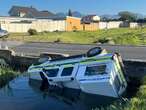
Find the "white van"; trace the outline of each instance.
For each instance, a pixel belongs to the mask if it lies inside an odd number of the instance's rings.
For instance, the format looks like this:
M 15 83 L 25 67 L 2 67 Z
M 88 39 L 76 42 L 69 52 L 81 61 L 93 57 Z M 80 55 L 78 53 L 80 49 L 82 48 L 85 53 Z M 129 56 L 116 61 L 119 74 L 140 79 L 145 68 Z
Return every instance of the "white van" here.
M 106 52 L 106 50 L 102 49 L 100 47 L 96 47 L 91 49 L 87 52 L 87 54 L 82 55 L 78 55 L 64 58 L 51 60 L 46 61 L 43 63 L 36 65 L 29 66 L 28 73 L 30 73 L 30 79 L 37 80 L 47 80 L 49 84 L 63 88 L 63 87 L 68 88 L 80 90 L 83 92 L 87 93 L 92 94 L 114 98 L 119 98 L 124 92 L 126 90 L 127 84 L 123 71 L 123 64 L 121 58 L 118 54 L 111 54 Z

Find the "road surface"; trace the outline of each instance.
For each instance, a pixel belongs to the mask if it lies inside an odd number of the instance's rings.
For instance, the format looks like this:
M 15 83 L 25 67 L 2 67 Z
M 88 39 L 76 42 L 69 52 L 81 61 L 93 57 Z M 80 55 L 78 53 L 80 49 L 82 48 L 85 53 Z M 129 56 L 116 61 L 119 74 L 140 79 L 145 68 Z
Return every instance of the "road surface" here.
M 117 46 L 105 45 L 87 45 L 71 44 L 65 44 L 49 43 L 41 43 L 37 42 L 35 43 L 17 43 L 20 45 L 13 46 L 13 48 L 16 52 L 20 54 L 20 53 L 24 53 L 26 55 L 38 55 L 42 52 L 48 52 L 63 53 L 72 55 L 84 53 L 91 48 L 97 46 L 101 46 L 101 47 L 106 49 L 110 52 L 119 52 L 125 60 L 126 59 L 142 60 L 146 60 L 146 46 L 121 46 L 115 45 Z
M 21 54 L 28 55 L 39 56 L 40 53 L 45 52 L 56 53 L 60 53 L 72 55 L 84 53 L 91 48 L 97 46 L 101 46 L 101 47 L 106 49 L 110 52 L 119 52 L 125 60 L 126 59 L 142 60 L 146 60 L 146 46 L 122 46 L 118 45 L 114 46 L 110 45 L 88 45 L 70 44 L 66 44 L 48 43 L 42 43 L 38 42 L 34 43 L 26 43 L 15 41 L 0 41 L 0 47 L 4 48 L 6 44 L 7 46 L 15 51 L 16 51 L 17 54 Z

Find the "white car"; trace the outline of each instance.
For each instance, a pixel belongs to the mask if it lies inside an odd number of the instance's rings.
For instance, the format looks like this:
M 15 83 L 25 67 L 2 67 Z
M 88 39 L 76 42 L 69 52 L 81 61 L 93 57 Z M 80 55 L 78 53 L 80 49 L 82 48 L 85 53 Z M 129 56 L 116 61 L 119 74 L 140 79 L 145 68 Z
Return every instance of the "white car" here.
M 8 31 L 0 29 L 0 38 L 5 37 L 7 37 L 9 35 Z

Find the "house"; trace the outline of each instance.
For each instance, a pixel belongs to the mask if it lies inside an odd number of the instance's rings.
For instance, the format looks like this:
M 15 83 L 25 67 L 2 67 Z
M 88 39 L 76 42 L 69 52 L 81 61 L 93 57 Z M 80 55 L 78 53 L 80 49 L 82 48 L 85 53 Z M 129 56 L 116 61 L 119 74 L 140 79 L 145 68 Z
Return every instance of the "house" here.
M 25 7 L 17 6 L 12 6 L 12 7 L 9 12 L 9 15 L 12 17 L 18 17 L 33 18 L 47 18 L 51 16 L 53 16 L 55 15 L 51 12 L 44 10 L 46 11 L 39 11 L 35 8 L 31 7 L 33 6 L 29 7 Z
M 82 17 L 81 22 L 83 29 L 83 30 L 88 31 L 94 31 L 98 29 L 99 29 L 99 25 L 100 17 L 95 15 L 89 15 Z
M 100 17 L 95 15 L 89 15 L 82 17 L 81 22 L 87 24 L 89 24 L 93 22 L 97 22 L 100 21 Z

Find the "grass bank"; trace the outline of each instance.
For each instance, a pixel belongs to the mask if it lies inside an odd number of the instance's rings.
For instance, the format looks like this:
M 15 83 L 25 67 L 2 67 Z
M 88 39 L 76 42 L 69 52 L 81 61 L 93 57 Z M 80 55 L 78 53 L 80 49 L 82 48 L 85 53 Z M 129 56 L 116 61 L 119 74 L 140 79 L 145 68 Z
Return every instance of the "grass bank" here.
M 15 78 L 18 74 L 18 72 L 11 70 L 13 69 L 7 68 L 0 68 L 0 88 L 4 86 L 10 82 L 8 81 L 10 81 Z
M 43 32 L 39 33 L 36 35 L 31 36 L 27 33 L 14 33 L 10 34 L 10 36 L 6 39 L 8 40 L 12 40 L 28 42 L 54 42 L 71 43 L 87 44 L 102 43 L 116 44 L 127 45 L 142 45 L 146 44 L 146 28 L 141 29 L 141 28 L 134 29 L 126 28 L 120 28 L 118 29 L 100 30 L 99 30 L 92 32 L 87 31 L 71 32 Z
M 108 106 L 104 108 L 97 108 L 94 110 L 146 110 L 146 77 L 144 77 L 142 81 L 142 84 L 139 89 L 135 97 L 131 98 L 131 99 L 126 101 L 126 103 L 122 104 L 118 102 L 117 102 Z

